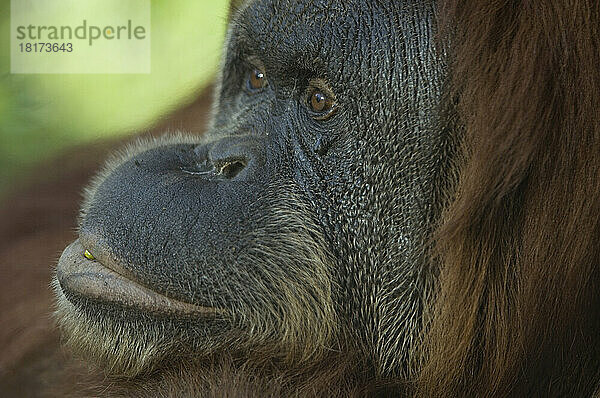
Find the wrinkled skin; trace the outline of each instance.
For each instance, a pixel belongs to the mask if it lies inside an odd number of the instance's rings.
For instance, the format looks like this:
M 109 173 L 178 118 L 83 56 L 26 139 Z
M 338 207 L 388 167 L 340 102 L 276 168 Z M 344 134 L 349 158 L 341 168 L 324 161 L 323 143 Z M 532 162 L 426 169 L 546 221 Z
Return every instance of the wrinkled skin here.
M 436 269 L 428 258 L 428 242 L 442 206 L 450 178 L 448 172 L 455 140 L 443 115 L 441 95 L 446 65 L 433 42 L 434 6 L 422 1 L 347 1 L 254 0 L 240 8 L 230 24 L 211 125 L 203 139 L 178 137 L 136 145 L 109 163 L 89 188 L 82 211 L 78 241 L 62 256 L 57 273 L 58 321 L 69 343 L 113 374 L 135 376 L 167 363 L 230 352 L 247 359 L 264 358 L 290 364 L 317 363 L 331 350 L 353 350 L 379 378 L 395 377 L 410 372 L 412 351 L 419 342 L 426 320 L 424 309 L 433 292 Z M 324 92 L 335 102 L 331 113 L 324 116 L 311 108 L 311 93 Z M 267 84 L 256 90 L 249 79 L 255 69 L 263 71 Z M 111 268 L 125 279 L 99 271 L 77 272 L 89 265 Z M 145 294 L 164 301 L 152 304 L 139 298 Z M 82 258 L 86 248 L 93 259 Z

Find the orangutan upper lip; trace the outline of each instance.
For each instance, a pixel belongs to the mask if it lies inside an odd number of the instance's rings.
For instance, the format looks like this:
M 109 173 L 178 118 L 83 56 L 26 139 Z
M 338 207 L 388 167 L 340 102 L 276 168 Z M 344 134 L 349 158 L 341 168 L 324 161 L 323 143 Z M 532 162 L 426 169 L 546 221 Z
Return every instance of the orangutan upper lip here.
M 123 275 L 116 270 L 105 266 L 99 261 L 87 259 L 84 255 L 85 249 L 79 240 L 75 240 L 63 252 L 59 260 L 57 268 L 57 278 L 63 290 L 81 296 L 98 301 L 115 303 L 127 307 L 135 307 L 151 313 L 173 313 L 189 315 L 201 315 L 218 314 L 224 312 L 220 309 L 201 306 L 176 300 L 165 296 L 146 287 Z

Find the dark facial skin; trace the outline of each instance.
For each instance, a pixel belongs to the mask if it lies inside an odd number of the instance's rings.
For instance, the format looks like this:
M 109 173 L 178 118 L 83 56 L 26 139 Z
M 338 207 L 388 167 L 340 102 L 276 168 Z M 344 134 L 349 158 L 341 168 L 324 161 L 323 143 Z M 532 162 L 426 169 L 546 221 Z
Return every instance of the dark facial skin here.
M 137 145 L 110 163 L 91 186 L 81 213 L 80 237 L 62 256 L 57 271 L 58 321 L 72 345 L 114 373 L 132 376 L 185 356 L 198 358 L 224 351 L 278 358 L 287 363 L 318 360 L 329 350 L 356 349 L 379 375 L 390 376 L 405 372 L 423 325 L 423 308 L 432 291 L 435 268 L 427 259 L 428 239 L 441 208 L 454 141 L 440 115 L 444 65 L 433 43 L 433 5 L 420 1 L 339 1 L 255 0 L 240 9 L 230 26 L 211 126 L 203 139 L 178 137 Z

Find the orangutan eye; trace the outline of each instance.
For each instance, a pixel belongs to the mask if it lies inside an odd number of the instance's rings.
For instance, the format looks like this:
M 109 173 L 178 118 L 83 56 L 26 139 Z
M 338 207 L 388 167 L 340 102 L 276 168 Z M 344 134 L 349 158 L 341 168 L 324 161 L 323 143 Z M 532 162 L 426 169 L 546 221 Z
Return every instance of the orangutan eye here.
M 328 90 L 314 87 L 309 89 L 307 99 L 307 104 L 314 115 L 314 118 L 318 120 L 324 120 L 330 117 L 334 113 L 336 106 L 336 101 L 334 95 Z
M 265 73 L 262 70 L 258 69 L 254 69 L 250 74 L 248 80 L 248 87 L 252 90 L 259 90 L 263 88 L 267 85 L 267 81 Z
M 327 96 L 321 92 L 315 91 L 311 96 L 311 106 L 313 111 L 321 113 L 328 110 L 331 106 L 331 102 Z

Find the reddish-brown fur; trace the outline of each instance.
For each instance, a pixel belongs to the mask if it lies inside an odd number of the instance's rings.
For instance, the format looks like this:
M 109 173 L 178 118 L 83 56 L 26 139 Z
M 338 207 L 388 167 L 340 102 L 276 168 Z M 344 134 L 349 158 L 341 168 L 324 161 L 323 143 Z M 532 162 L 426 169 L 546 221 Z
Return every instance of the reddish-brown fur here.
M 600 365 L 600 119 L 600 1 L 471 1 L 447 0 L 441 8 L 442 33 L 454 33 L 451 47 L 453 86 L 466 127 L 465 160 L 456 196 L 437 235 L 443 263 L 440 292 L 429 339 L 428 358 L 419 380 L 419 396 L 590 396 L 597 388 Z
M 429 397 L 496 396 L 590 396 L 597 390 L 600 373 L 600 125 L 600 3 L 594 0 L 536 1 L 470 1 L 446 0 L 440 7 L 442 37 L 452 36 L 452 94 L 466 127 L 463 161 L 456 196 L 435 236 L 442 265 L 438 300 L 431 312 L 433 320 L 423 348 L 423 367 L 414 385 L 416 395 Z M 48 382 L 72 380 L 68 374 L 57 372 L 72 360 L 61 353 L 49 316 L 51 296 L 48 286 L 51 271 L 47 264 L 72 237 L 67 219 L 74 220 L 81 187 L 97 167 L 104 147 L 68 157 L 76 162 L 59 176 L 13 195 L 0 209 L 0 256 L 2 288 L 0 292 L 0 391 L 15 395 L 40 394 Z M 207 107 L 204 99 L 155 130 L 178 128 L 197 131 Z M 221 374 L 222 380 L 233 380 L 227 386 L 215 387 L 218 391 L 244 392 L 237 387 L 257 382 L 249 376 Z M 267 385 L 277 392 L 277 382 Z

